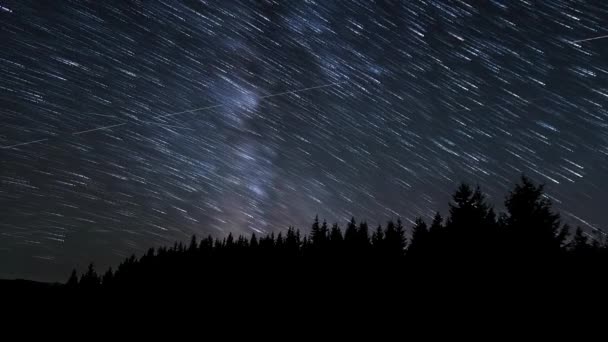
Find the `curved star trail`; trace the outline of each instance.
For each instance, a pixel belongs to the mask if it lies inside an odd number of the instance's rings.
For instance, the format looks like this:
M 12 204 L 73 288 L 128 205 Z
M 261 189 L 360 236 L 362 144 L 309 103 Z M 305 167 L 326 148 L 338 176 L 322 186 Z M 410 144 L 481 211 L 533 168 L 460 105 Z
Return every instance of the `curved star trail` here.
M 500 211 L 502 199 L 521 172 L 547 185 L 548 195 L 568 222 L 591 231 L 607 228 L 608 220 L 601 212 L 608 199 L 608 82 L 607 4 L 600 1 L 546 1 L 542 2 L 472 1 L 153 1 L 55 2 L 0 0 L 0 119 L 0 207 L 0 276 L 64 281 L 73 265 L 81 267 L 93 260 L 101 269 L 134 252 L 198 235 L 281 231 L 289 225 L 306 228 L 315 214 L 328 220 L 343 222 L 354 216 L 374 224 L 399 216 L 408 221 L 419 215 L 430 218 L 436 209 L 445 212 L 449 196 L 459 181 L 479 183 Z

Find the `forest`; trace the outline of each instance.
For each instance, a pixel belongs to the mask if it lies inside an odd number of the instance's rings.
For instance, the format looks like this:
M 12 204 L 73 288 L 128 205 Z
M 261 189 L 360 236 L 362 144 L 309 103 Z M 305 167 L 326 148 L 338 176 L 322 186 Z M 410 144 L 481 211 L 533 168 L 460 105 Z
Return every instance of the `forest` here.
M 497 213 L 479 188 L 462 183 L 452 195 L 447 218 L 437 213 L 430 223 L 418 217 L 409 231 L 400 219 L 388 221 L 384 226 L 370 227 L 365 221 L 357 222 L 353 217 L 343 229 L 337 223 L 329 224 L 316 217 L 307 235 L 290 226 L 286 231 L 262 236 L 228 236 L 221 239 L 209 236 L 200 240 L 193 236 L 189 244 L 177 243 L 170 247 L 150 248 L 142 257 L 131 256 L 117 266 L 99 274 L 92 263 L 81 276 L 74 269 L 64 287 L 75 292 L 156 289 L 171 291 L 192 288 L 213 292 L 265 291 L 269 289 L 300 289 L 357 284 L 397 286 L 435 279 L 483 278 L 510 281 L 530 278 L 561 280 L 566 273 L 571 281 L 575 275 L 597 280 L 601 278 L 608 251 L 604 231 L 598 230 L 590 234 L 579 227 L 575 229 L 564 223 L 544 193 L 544 187 L 523 176 L 507 196 L 504 203 L 505 212 Z

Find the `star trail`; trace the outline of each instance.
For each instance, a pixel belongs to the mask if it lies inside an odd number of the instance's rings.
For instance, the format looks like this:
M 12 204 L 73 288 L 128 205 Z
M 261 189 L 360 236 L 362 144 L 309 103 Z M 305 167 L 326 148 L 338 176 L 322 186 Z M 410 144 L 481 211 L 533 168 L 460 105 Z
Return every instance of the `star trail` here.
M 102 268 L 149 247 L 187 240 L 192 234 L 217 236 L 284 231 L 290 225 L 305 229 L 315 215 L 344 224 L 352 215 L 373 225 L 399 216 L 409 225 L 416 216 L 431 218 L 437 210 L 446 212 L 450 195 L 460 181 L 479 184 L 500 211 L 504 197 L 521 173 L 547 185 L 547 194 L 566 221 L 590 231 L 607 228 L 608 220 L 601 212 L 608 200 L 608 4 L 603 1 L 312 1 L 14 1 L 0 0 L 0 163 L 0 277 L 64 281 L 74 264 L 82 268 L 91 261 Z

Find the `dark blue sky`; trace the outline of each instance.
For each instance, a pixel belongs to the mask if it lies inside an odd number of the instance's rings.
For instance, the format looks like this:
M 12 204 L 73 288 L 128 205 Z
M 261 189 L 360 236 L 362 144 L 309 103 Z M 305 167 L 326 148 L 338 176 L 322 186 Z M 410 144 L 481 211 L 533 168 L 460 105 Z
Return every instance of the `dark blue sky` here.
M 567 221 L 591 231 L 608 223 L 603 210 L 608 200 L 608 38 L 576 43 L 572 41 L 608 34 L 608 3 L 604 1 L 264 1 L 0 1 L 0 146 L 0 277 L 64 280 L 73 266 L 82 267 L 91 260 L 103 268 L 134 252 L 197 235 L 279 231 L 291 224 L 305 229 L 316 214 L 332 222 L 344 222 L 353 215 L 374 225 L 399 216 L 408 221 L 419 215 L 430 218 L 436 210 L 445 211 L 449 196 L 460 181 L 478 183 L 500 210 L 503 198 L 522 172 L 547 186 L 548 194 Z

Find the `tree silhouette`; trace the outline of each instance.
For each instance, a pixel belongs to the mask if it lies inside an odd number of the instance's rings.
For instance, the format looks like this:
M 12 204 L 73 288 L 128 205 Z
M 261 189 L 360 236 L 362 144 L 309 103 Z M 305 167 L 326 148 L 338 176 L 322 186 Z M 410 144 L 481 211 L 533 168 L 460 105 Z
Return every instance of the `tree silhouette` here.
M 560 215 L 552 211 L 552 205 L 550 200 L 543 196 L 544 185 L 535 185 L 528 177 L 522 176 L 521 181 L 507 197 L 505 204 L 507 211 L 504 221 L 510 244 L 517 244 L 521 253 L 528 257 L 552 257 L 559 253 L 565 242 L 568 232 L 567 227 L 560 229 Z
M 593 250 L 593 246 L 589 243 L 589 239 L 583 232 L 582 228 L 577 227 L 571 243 L 571 249 L 577 257 L 586 257 L 591 254 Z
M 449 213 L 445 220 L 437 211 L 429 227 L 421 217 L 416 218 L 411 229 L 411 241 L 406 240 L 406 230 L 400 218 L 388 221 L 385 226 L 379 225 L 370 233 L 367 222 L 363 220 L 358 223 L 353 216 L 343 231 L 336 222 L 329 229 L 327 221 L 320 222 L 317 214 L 307 235 L 291 226 L 285 231 L 258 236 L 254 232 L 249 236 L 230 233 L 222 239 L 209 236 L 197 242 L 197 236 L 192 236 L 186 248 L 182 242 L 177 242 L 171 247 L 150 248 L 139 258 L 133 255 L 125 259 L 116 269 L 109 268 L 100 279 L 92 263 L 81 277 L 73 270 L 66 284 L 67 289 L 95 290 L 100 289 L 113 290 L 155 287 L 164 291 L 179 291 L 185 286 L 193 286 L 199 291 L 225 293 L 248 281 L 271 289 L 282 283 L 287 289 L 304 283 L 319 289 L 325 282 L 342 280 L 347 284 L 363 284 L 365 279 L 383 281 L 407 274 L 412 279 L 418 279 L 422 270 L 448 273 L 452 270 L 458 270 L 458 276 L 486 275 L 491 269 L 499 272 L 529 270 L 550 270 L 550 267 L 536 267 L 549 265 L 548 260 L 564 269 L 583 270 L 599 269 L 608 257 L 608 245 L 601 242 L 602 237 L 593 238 L 579 227 L 572 238 L 568 239 L 569 226 L 561 224 L 559 214 L 554 212 L 540 185 L 536 185 L 524 176 L 505 199 L 506 212 L 497 215 L 478 186 L 475 190 L 463 183 L 456 190 L 449 205 Z M 475 272 L 464 272 L 469 268 Z
M 429 242 L 429 230 L 426 224 L 422 218 L 418 217 L 415 221 L 414 225 L 412 229 L 412 237 L 408 251 L 409 255 L 414 256 L 419 255 L 425 251 L 427 247 L 426 246 Z
M 443 219 L 439 212 L 437 212 L 434 217 L 430 227 L 429 229 L 429 233 L 432 233 L 439 232 L 442 230 L 443 226 Z
M 337 223 L 334 223 L 330 231 L 330 241 L 336 245 L 337 245 L 341 244 L 344 238 L 343 237 L 342 232 Z
M 76 270 L 74 268 L 66 284 L 69 288 L 75 288 L 78 286 L 79 282 Z
M 320 227 L 318 215 L 315 218 L 313 223 L 311 227 L 310 234 L 312 242 L 314 245 L 318 245 L 320 243 L 321 237 L 321 229 Z
M 350 221 L 347 225 L 344 235 L 344 238 L 345 242 L 350 243 L 354 243 L 352 242 L 356 241 L 357 233 L 356 222 L 354 217 L 352 217 Z
M 384 238 L 385 240 L 384 234 L 384 230 L 383 230 L 381 225 L 378 225 L 378 226 L 372 235 L 371 242 L 375 252 L 378 254 L 381 252 L 384 247 Z
M 327 244 L 329 240 L 329 229 L 326 221 L 324 220 L 322 225 L 320 229 L 319 240 L 319 244 L 320 248 L 324 249 L 327 248 Z
M 329 245 L 330 251 L 329 253 L 333 259 L 339 258 L 343 255 L 344 251 L 343 252 L 344 246 L 344 238 L 342 232 L 337 223 L 333 223 L 331 230 L 330 228 L 329 239 Z
M 291 257 L 295 257 L 300 255 L 300 249 L 302 244 L 300 234 L 294 227 L 289 227 L 286 237 L 285 242 L 287 253 L 287 255 Z
M 384 234 L 384 247 L 386 252 L 382 253 L 391 258 L 400 257 L 404 255 L 405 249 L 407 242 L 405 236 L 405 232 L 404 228 L 400 219 L 398 219 L 396 225 L 392 220 L 387 223 L 387 227 Z
M 255 233 L 253 233 L 251 237 L 249 245 L 250 245 L 250 248 L 255 249 L 258 247 L 258 241 Z
M 104 286 L 111 286 L 113 281 L 114 275 L 112 268 L 113 267 L 110 267 L 103 276 L 101 282 Z
M 94 266 L 91 262 L 89 265 L 86 273 L 82 275 L 81 280 L 80 278 L 79 285 L 84 289 L 90 290 L 96 288 L 100 285 L 100 281 L 99 277 L 94 268 Z
M 361 256 L 366 256 L 370 245 L 369 232 L 369 228 L 367 222 L 361 221 L 358 228 L 357 228 L 355 236 L 356 236 L 356 244 L 354 248 L 358 250 Z
M 188 249 L 189 252 L 192 253 L 196 252 L 197 248 L 198 250 L 197 240 L 195 235 L 194 234 L 191 238 L 191 240 Z

